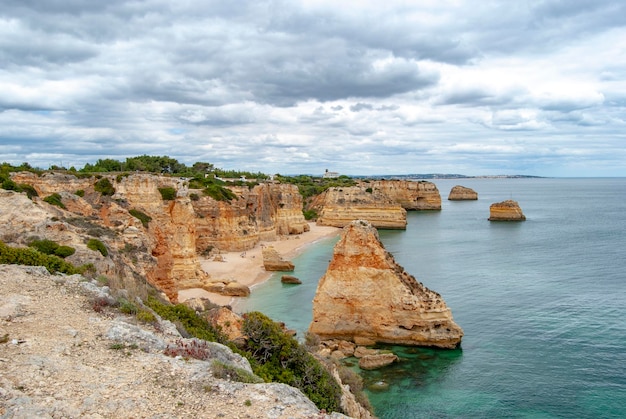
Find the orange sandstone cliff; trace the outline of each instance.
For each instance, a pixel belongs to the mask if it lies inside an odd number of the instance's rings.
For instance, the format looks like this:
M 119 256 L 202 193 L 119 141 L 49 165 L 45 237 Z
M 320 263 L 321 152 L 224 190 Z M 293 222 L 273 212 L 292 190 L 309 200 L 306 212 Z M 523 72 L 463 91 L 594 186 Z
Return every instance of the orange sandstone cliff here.
M 11 174 L 15 183 L 31 185 L 39 195 L 31 201 L 23 194 L 1 194 L 0 208 L 8 208 L 2 213 L 6 221 L 2 240 L 14 245 L 25 245 L 30 237 L 44 238 L 76 248 L 76 254 L 70 257 L 69 261 L 76 264 L 93 263 L 99 275 L 111 277 L 143 277 L 175 302 L 179 289 L 209 286 L 209 275 L 202 270 L 198 256 L 210 248 L 226 251 L 250 249 L 261 240 L 276 240 L 280 235 L 299 234 L 309 228 L 302 214 L 302 199 L 294 185 L 260 184 L 250 190 L 246 187 L 231 187 L 238 198 L 231 201 L 216 201 L 198 191 L 189 190 L 185 179 L 139 173 L 81 178 L 65 173 L 46 173 L 41 176 L 25 172 Z M 107 247 L 108 255 L 102 255 L 87 248 L 85 243 L 92 238 L 100 240 Z M 115 192 L 110 196 L 96 191 L 95 183 L 103 179 L 109 180 Z M 45 203 L 42 199 L 54 193 L 58 193 L 64 208 Z M 175 192 L 173 199 L 164 199 L 159 188 L 172 188 Z M 147 216 L 143 221 L 130 213 Z M 12 208 L 22 208 L 19 213 Z
M 376 342 L 405 345 L 453 348 L 459 346 L 463 335 L 462 329 L 454 322 L 451 311 L 439 294 L 427 288 L 396 263 L 392 255 L 385 250 L 379 239 L 377 230 L 367 221 L 357 220 L 347 225 L 334 249 L 333 257 L 325 274 L 319 282 L 313 304 L 313 319 L 308 331 L 319 336 L 322 340 L 337 339 L 372 343 Z
M 321 208 L 317 220 L 317 224 L 326 226 L 343 227 L 356 219 L 367 219 L 375 228 L 388 229 L 406 229 L 406 210 L 383 193 L 372 189 L 359 186 L 351 187 L 334 187 L 327 190 L 318 197 L 318 201 Z
M 431 182 L 425 181 L 393 180 L 380 180 L 376 181 L 363 182 L 362 185 L 368 187 L 385 195 L 393 201 L 399 204 L 406 210 L 441 210 L 441 196 L 435 184 Z

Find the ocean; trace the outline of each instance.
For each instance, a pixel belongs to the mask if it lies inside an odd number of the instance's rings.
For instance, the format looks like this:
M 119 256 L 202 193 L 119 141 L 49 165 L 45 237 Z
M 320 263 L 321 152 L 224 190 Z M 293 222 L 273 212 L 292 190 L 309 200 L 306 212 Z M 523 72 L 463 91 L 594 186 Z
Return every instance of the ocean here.
M 521 178 L 517 179 L 470 179 L 434 180 L 442 197 L 442 210 L 434 212 L 409 212 L 407 231 L 379 231 L 382 242 L 398 263 L 425 285 L 441 294 L 465 333 L 460 350 L 390 347 L 401 359 L 400 363 L 375 371 L 361 371 L 349 359 L 347 363 L 361 374 L 377 416 L 383 418 L 626 418 L 626 178 Z M 253 289 L 252 296 L 235 305 L 238 311 L 259 310 L 303 335 L 311 320 L 311 305 L 317 282 L 326 270 L 336 238 L 329 238 L 314 244 L 294 260 L 296 267 L 294 274 L 303 281 L 303 285 L 282 285 L 279 274 Z M 528 220 L 522 222 L 489 222 L 489 205 L 508 199 L 517 200 Z M 473 188 L 479 195 L 478 201 L 447 201 L 448 192 L 456 184 Z

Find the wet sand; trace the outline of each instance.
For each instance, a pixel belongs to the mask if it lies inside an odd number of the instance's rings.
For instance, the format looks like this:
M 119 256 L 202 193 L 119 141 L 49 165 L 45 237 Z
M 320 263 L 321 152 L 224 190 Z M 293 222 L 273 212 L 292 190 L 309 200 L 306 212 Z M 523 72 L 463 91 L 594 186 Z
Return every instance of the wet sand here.
M 224 261 L 215 261 L 211 259 L 200 259 L 201 266 L 209 274 L 213 280 L 223 280 L 235 281 L 248 286 L 254 293 L 253 286 L 268 280 L 273 272 L 265 271 L 263 266 L 262 247 L 272 245 L 285 260 L 290 260 L 305 250 L 307 246 L 323 238 L 339 235 L 341 229 L 334 227 L 318 226 L 314 223 L 309 223 L 310 231 L 297 235 L 286 236 L 274 241 L 265 241 L 258 244 L 252 249 L 242 252 L 225 252 L 220 254 Z M 216 304 L 225 305 L 232 303 L 233 297 L 210 293 L 201 289 L 196 288 L 178 291 L 179 302 L 196 297 L 206 297 Z

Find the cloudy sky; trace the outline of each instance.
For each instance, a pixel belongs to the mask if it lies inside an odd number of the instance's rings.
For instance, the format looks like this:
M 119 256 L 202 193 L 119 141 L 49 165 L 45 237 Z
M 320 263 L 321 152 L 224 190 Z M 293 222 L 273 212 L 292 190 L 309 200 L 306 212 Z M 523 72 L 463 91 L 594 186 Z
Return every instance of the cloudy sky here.
M 549 176 L 626 176 L 626 3 L 622 0 L 283 0 L 265 1 L 185 0 L 2 0 L 0 11 L 0 161 L 19 164 L 25 161 L 42 168 L 57 165 L 81 167 L 100 158 L 119 159 L 140 155 L 167 155 L 187 164 L 205 160 L 221 168 L 288 174 L 320 174 L 326 169 L 348 174 L 460 173 L 469 175 L 518 174 Z

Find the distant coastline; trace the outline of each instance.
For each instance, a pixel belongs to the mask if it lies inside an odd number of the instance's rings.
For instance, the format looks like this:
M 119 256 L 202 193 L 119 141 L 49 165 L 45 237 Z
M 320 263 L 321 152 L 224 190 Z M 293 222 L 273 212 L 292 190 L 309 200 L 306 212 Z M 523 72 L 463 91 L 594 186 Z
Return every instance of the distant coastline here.
M 430 174 L 415 174 L 393 175 L 371 175 L 365 176 L 353 175 L 352 178 L 369 178 L 384 179 L 388 180 L 393 179 L 405 179 L 407 180 L 422 179 L 491 179 L 489 178 L 498 179 L 531 178 L 544 178 L 543 176 L 523 175 L 487 175 L 473 176 L 457 174 L 428 173 Z

